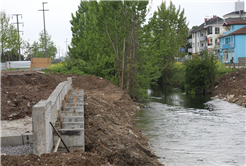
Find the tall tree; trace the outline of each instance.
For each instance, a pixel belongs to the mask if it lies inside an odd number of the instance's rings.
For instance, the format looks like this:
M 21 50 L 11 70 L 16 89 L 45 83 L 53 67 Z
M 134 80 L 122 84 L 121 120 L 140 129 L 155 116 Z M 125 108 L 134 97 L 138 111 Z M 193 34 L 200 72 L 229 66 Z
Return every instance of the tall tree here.
M 1 16 L 0 18 L 1 24 L 0 22 L 1 29 L 0 27 L 1 32 L 0 34 L 1 42 L 0 40 L 1 46 L 1 52 L 2 56 L 1 57 L 1 61 L 5 61 L 3 60 L 7 57 L 5 56 L 10 56 L 11 60 L 14 60 L 12 56 L 15 54 L 15 50 L 19 49 L 19 47 L 17 35 L 17 31 L 15 27 L 11 24 L 10 23 L 10 16 L 5 13 L 7 12 L 1 11 L 0 16 Z M 21 45 L 22 47 L 23 45 L 23 41 L 20 37 Z
M 165 76 L 165 79 L 168 79 L 168 72 L 171 68 L 174 61 L 174 57 L 180 56 L 181 55 L 180 50 L 181 47 L 185 46 L 188 41 L 187 39 L 188 35 L 188 25 L 186 22 L 186 18 L 184 15 L 184 10 L 181 10 L 180 5 L 178 9 L 177 10 L 175 6 L 170 0 L 170 4 L 167 8 L 166 3 L 167 2 L 162 2 L 162 4 L 158 7 L 158 11 L 154 12 L 153 16 L 150 20 L 149 24 L 148 24 L 152 39 L 150 43 L 148 43 L 152 45 L 149 47 L 152 51 L 152 55 L 153 54 L 158 58 L 160 63 L 158 64 L 160 67 L 161 72 L 162 70 L 162 75 Z
M 39 51 L 39 56 L 41 57 L 45 57 L 45 46 L 44 31 L 42 30 L 39 34 L 39 43 L 35 42 L 34 41 L 32 48 L 33 46 L 33 50 L 37 52 L 39 48 L 43 50 Z M 50 58 L 54 59 L 57 52 L 57 49 L 54 43 L 51 39 L 51 34 L 50 36 L 46 30 L 46 33 L 47 53 L 48 58 Z

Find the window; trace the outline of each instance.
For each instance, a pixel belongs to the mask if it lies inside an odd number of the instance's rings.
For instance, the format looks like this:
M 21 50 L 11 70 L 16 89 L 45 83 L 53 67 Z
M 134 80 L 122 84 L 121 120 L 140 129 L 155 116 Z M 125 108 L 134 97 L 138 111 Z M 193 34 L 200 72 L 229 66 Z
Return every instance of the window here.
M 215 34 L 219 34 L 220 32 L 220 28 L 219 27 L 215 27 Z
M 203 36 L 203 33 L 201 33 L 201 36 Z
M 209 26 L 208 29 L 208 35 L 213 33 L 212 30 L 212 26 Z
M 205 44 L 201 43 L 201 47 L 205 46 L 203 45 Z

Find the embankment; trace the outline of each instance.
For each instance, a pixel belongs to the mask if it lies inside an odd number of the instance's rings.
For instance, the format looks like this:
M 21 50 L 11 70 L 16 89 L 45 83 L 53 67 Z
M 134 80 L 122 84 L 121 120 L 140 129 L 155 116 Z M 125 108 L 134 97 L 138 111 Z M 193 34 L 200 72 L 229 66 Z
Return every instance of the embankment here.
M 84 89 L 85 95 L 84 97 L 85 101 L 85 152 L 75 151 L 69 154 L 61 153 L 55 153 L 43 154 L 39 156 L 32 154 L 26 157 L 22 156 L 15 156 L 5 155 L 1 157 L 1 161 L 2 165 L 55 165 L 115 165 L 119 166 L 132 165 L 161 165 L 158 161 L 156 156 L 148 147 L 148 140 L 141 132 L 141 130 L 135 128 L 132 119 L 135 112 L 139 110 L 139 108 L 131 99 L 127 93 L 107 80 L 93 76 L 79 76 L 73 75 L 73 87 L 79 87 L 80 89 Z M 39 94 L 43 89 L 38 87 L 45 85 L 47 89 L 54 88 L 49 87 L 66 79 L 69 76 L 59 75 L 52 75 L 32 74 L 28 75 L 15 77 L 16 76 L 6 76 L 2 81 L 2 89 L 6 87 L 7 90 L 2 91 L 2 96 L 5 95 L 2 99 L 2 103 L 9 101 L 9 103 L 14 103 L 16 97 L 22 96 L 22 100 L 18 99 L 19 103 L 11 106 L 7 102 L 5 108 L 17 107 L 10 112 L 13 114 L 15 109 L 19 113 L 23 102 L 28 104 L 31 101 L 26 101 L 25 96 L 33 95 L 26 91 L 28 88 L 32 93 Z M 18 79 L 25 80 L 26 84 L 20 80 L 21 85 L 11 83 L 11 81 L 18 81 Z M 2 108 L 2 119 L 9 119 L 5 117 L 10 113 L 6 113 Z M 20 116 L 16 116 L 14 118 L 26 116 L 23 111 Z M 51 82 L 52 78 L 59 78 L 59 81 L 53 80 Z M 42 78 L 41 85 L 37 82 Z M 30 112 L 27 111 L 28 115 L 31 116 Z M 25 77 L 25 79 L 20 79 L 20 77 Z M 18 89 L 18 94 L 14 91 Z

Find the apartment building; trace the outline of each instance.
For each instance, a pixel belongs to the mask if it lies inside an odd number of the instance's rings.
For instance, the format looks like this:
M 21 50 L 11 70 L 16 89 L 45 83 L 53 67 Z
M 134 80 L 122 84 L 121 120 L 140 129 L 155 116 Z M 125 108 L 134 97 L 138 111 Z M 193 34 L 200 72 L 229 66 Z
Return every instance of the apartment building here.
M 187 50 L 190 52 L 194 54 L 200 53 L 200 51 L 205 50 L 211 50 L 216 47 L 219 46 L 218 38 L 222 33 L 226 31 L 223 27 L 224 20 L 223 19 L 219 17 L 214 15 L 213 18 L 207 19 L 206 17 L 204 20 L 204 24 L 203 22 L 200 26 L 195 29 L 191 31 L 192 37 L 192 39 L 189 39 L 190 44 L 191 42 L 192 48 L 193 49 Z

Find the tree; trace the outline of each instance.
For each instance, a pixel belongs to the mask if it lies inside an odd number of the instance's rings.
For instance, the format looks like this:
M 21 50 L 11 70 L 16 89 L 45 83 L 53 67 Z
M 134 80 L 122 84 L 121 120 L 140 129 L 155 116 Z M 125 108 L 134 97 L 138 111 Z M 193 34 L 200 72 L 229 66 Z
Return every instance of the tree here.
M 15 27 L 11 24 L 9 23 L 10 19 L 10 16 L 8 15 L 3 11 L 2 10 L 0 14 L 1 16 L 0 20 L 1 22 L 1 34 L 0 32 L 1 38 L 1 53 L 2 51 L 1 61 L 4 61 L 7 56 L 10 56 L 11 60 L 19 60 L 17 59 L 13 59 L 13 55 L 15 54 L 15 50 L 19 49 L 18 39 L 17 35 L 17 31 Z M 21 47 L 23 47 L 23 40 L 20 38 Z
M 174 57 L 182 56 L 180 52 L 180 48 L 186 45 L 187 41 L 188 33 L 188 25 L 186 22 L 186 18 L 184 15 L 184 10 L 181 10 L 180 5 L 177 11 L 175 5 L 170 1 L 169 7 L 166 6 L 166 2 L 162 2 L 162 4 L 158 7 L 158 11 L 154 12 L 153 16 L 150 20 L 148 27 L 148 31 L 152 34 L 150 35 L 151 39 L 149 43 L 148 42 L 151 53 L 158 58 L 158 62 L 156 65 L 160 66 L 160 71 L 162 71 L 162 75 L 164 79 L 168 80 L 168 75 L 169 71 L 172 67 L 174 61 Z
M 39 36 L 39 43 L 34 41 L 33 45 L 31 46 L 33 47 L 32 50 L 35 54 L 33 55 L 37 55 L 38 52 L 39 55 L 37 56 L 41 57 L 45 57 L 45 46 L 44 31 L 42 30 L 39 34 L 40 38 Z M 51 39 L 51 34 L 50 36 L 46 30 L 46 38 L 47 50 L 47 54 L 48 58 L 50 58 L 54 59 L 57 52 L 57 49 L 54 43 Z M 42 49 L 40 52 L 39 49 Z

